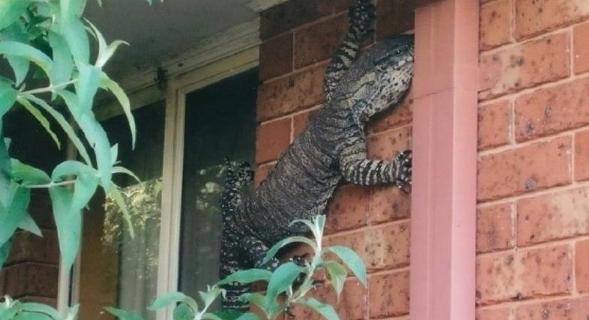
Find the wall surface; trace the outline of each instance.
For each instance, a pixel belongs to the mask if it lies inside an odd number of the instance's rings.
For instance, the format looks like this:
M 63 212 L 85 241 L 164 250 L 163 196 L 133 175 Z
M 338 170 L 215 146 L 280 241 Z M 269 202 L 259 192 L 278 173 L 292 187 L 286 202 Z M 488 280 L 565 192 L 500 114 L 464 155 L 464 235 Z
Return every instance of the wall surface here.
M 29 212 L 40 228 L 43 234 L 43 239 L 26 231 L 18 231 L 15 235 L 11 253 L 3 269 L 0 273 L 0 296 L 6 295 L 26 301 L 41 302 L 56 306 L 59 265 L 59 253 L 57 235 L 51 212 L 51 207 L 47 193 L 33 193 L 29 208 Z
M 477 303 L 479 320 L 535 319 L 587 319 L 589 315 L 589 139 L 589 39 L 589 2 L 585 0 L 485 0 L 481 1 L 479 121 L 477 272 Z
M 256 161 L 258 166 L 256 180 L 261 181 L 293 139 L 305 128 L 310 115 L 324 100 L 322 89 L 324 73 L 330 58 L 347 30 L 347 7 L 353 2 L 349 0 L 300 0 L 286 2 L 261 13 L 261 35 L 260 78 L 262 82 L 258 95 L 258 118 L 260 122 L 257 133 Z M 326 242 L 350 246 L 362 255 L 369 271 L 369 286 L 366 290 L 354 279 L 349 278 L 337 308 L 342 319 L 406 319 L 409 312 L 409 237 L 410 197 L 391 185 L 371 188 L 348 185 L 343 185 L 338 190 L 329 210 Z M 368 127 L 368 141 L 369 157 L 377 159 L 392 159 L 397 152 L 411 147 L 411 94 L 398 110 L 383 115 Z M 368 46 L 389 35 L 413 30 L 414 1 L 378 0 L 377 5 L 377 22 L 373 39 L 364 45 Z M 320 298 L 336 304 L 335 294 L 323 288 L 315 294 Z M 315 319 L 310 312 L 300 309 L 295 312 L 297 319 Z

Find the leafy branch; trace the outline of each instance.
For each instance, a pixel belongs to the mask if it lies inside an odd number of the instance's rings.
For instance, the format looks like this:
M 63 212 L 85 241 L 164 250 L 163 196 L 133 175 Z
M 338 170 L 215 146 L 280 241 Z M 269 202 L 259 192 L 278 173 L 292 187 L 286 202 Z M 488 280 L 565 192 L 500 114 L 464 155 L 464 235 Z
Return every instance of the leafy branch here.
M 39 230 L 27 211 L 32 189 L 48 189 L 57 228 L 62 262 L 66 268 L 72 265 L 80 246 L 81 222 L 81 213 L 99 187 L 114 198 L 119 198 L 119 188 L 111 181 L 114 173 L 133 173 L 117 165 L 118 145 L 112 145 L 92 109 L 96 95 L 101 90 L 110 92 L 120 104 L 129 125 L 133 146 L 136 139 L 136 126 L 133 118 L 129 99 L 121 87 L 104 72 L 103 68 L 124 41 L 107 42 L 99 30 L 90 22 L 82 18 L 86 0 L 2 0 L 0 4 L 0 59 L 4 59 L 12 69 L 12 75 L 0 75 L 0 267 L 8 256 L 12 237 L 17 229 Z M 62 162 L 54 168 L 50 174 L 11 157 L 8 142 L 2 129 L 5 116 L 14 109 L 21 109 L 29 113 L 45 130 L 55 143 L 57 148 L 61 148 L 62 142 L 55 130 L 56 126 L 60 128 L 76 150 L 80 160 L 75 159 Z M 93 41 L 97 44 L 95 58 L 91 59 L 90 48 Z M 26 88 L 41 84 L 38 88 Z M 129 223 L 130 234 L 133 230 Z

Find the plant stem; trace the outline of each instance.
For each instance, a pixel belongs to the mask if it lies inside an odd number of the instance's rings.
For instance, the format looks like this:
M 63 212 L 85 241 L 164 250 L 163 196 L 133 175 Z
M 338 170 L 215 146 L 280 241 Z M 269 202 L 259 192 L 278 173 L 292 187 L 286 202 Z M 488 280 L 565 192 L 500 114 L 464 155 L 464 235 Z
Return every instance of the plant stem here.
M 52 92 L 57 89 L 59 89 L 67 86 L 76 82 L 77 82 L 77 78 L 60 84 L 55 85 L 51 85 L 46 87 L 35 89 L 33 89 L 21 92 L 23 94 L 27 94 L 32 95 L 41 93 Z
M 37 185 L 28 185 L 24 186 L 25 188 L 32 189 L 45 189 L 53 187 L 61 186 L 72 185 L 77 181 L 75 180 L 65 180 L 67 181 L 56 182 L 58 183 L 52 182 L 47 184 Z

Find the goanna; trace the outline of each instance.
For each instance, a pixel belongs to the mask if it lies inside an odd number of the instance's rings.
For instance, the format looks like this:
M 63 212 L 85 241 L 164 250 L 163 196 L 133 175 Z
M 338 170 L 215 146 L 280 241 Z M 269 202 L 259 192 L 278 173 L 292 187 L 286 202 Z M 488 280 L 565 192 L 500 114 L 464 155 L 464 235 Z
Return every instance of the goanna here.
M 265 266 L 261 264 L 269 247 L 285 237 L 307 233 L 304 228 L 288 224 L 295 219 L 309 219 L 315 215 L 323 213 L 336 188 L 342 179 L 350 183 L 362 185 L 392 184 L 404 189 L 411 182 L 411 153 L 407 151 L 399 154 L 391 161 L 367 159 L 365 124 L 374 115 L 390 107 L 398 105 L 408 91 L 413 74 L 413 38 L 409 35 L 397 36 L 380 42 L 358 57 L 361 44 L 369 35 L 375 9 L 369 0 L 359 0 L 349 9 L 350 27 L 342 44 L 333 57 L 327 70 L 324 88 L 327 102 L 316 111 L 305 131 L 297 137 L 257 189 L 249 194 L 242 190 L 250 181 L 247 166 L 229 167 L 226 178 L 226 187 L 222 197 L 222 209 L 224 217 L 221 250 L 221 279 L 240 269 L 255 267 L 275 268 L 279 262 L 275 259 Z M 228 294 L 223 303 L 223 308 L 240 309 L 248 307 L 237 299 L 242 294 L 248 291 L 248 287 L 236 284 L 224 286 Z

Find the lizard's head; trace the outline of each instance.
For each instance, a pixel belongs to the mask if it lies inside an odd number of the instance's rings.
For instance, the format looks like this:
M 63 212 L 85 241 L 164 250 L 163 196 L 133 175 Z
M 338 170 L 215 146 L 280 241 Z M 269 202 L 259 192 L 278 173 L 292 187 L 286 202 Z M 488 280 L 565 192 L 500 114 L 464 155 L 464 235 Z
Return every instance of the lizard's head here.
M 358 122 L 363 123 L 377 113 L 399 103 L 408 91 L 413 75 L 414 47 L 412 35 L 400 35 L 383 41 L 366 51 L 343 79 L 345 93 L 346 99 L 352 102 L 352 110 Z

